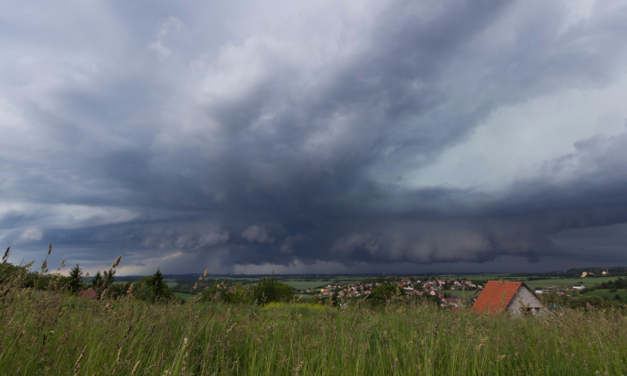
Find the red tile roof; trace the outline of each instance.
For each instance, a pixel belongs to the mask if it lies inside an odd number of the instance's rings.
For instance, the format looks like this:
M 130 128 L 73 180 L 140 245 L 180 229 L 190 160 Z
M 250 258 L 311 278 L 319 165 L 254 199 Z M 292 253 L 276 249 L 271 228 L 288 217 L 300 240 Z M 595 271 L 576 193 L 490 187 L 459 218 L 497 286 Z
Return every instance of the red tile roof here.
M 486 285 L 472 307 L 471 310 L 478 313 L 482 313 L 486 312 L 491 314 L 495 314 L 506 309 L 514 296 L 523 283 L 521 282 L 512 282 L 488 281 Z
M 95 299 L 99 296 L 98 295 L 95 290 L 91 289 L 87 290 L 82 290 L 77 293 L 77 296 L 90 299 Z

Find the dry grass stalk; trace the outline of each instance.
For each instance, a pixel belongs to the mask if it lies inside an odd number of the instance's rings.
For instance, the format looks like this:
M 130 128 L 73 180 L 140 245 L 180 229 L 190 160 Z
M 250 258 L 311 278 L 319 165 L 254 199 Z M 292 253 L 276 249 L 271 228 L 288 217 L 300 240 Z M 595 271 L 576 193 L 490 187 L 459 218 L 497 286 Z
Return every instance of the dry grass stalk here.
M 132 368 L 131 376 L 134 375 L 137 370 L 138 365 L 140 364 L 141 360 L 138 360 L 135 365 L 133 369 Z
M 6 250 L 2 258 L 2 263 L 5 264 L 7 263 L 10 252 L 10 245 Z
M 86 349 L 88 346 L 89 345 L 85 345 L 82 350 L 80 355 L 76 363 L 75 364 L 75 375 L 78 375 L 80 371 L 81 366 L 81 362 L 84 356 Z

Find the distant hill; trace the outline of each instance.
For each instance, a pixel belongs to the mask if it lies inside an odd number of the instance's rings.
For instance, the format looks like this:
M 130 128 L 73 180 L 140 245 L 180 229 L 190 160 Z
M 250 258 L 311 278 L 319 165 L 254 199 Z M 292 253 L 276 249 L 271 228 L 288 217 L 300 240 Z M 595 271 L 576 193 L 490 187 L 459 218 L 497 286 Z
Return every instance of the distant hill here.
M 612 267 L 606 268 L 593 267 L 589 268 L 574 268 L 564 272 L 574 276 L 581 276 L 583 272 L 594 273 L 591 277 L 595 277 L 602 276 L 603 271 L 607 270 L 609 272 L 609 276 L 627 276 L 627 267 Z

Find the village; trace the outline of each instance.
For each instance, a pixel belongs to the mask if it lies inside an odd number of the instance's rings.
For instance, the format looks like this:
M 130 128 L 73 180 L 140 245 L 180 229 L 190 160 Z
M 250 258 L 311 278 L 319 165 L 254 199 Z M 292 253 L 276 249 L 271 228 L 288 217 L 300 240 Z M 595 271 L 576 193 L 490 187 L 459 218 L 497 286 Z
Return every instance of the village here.
M 315 297 L 329 298 L 334 296 L 338 298 L 351 298 L 366 297 L 370 296 L 377 287 L 387 284 L 394 284 L 405 291 L 406 296 L 427 297 L 438 300 L 442 306 L 452 306 L 457 307 L 461 304 L 459 296 L 451 294 L 452 291 L 469 291 L 467 298 L 469 299 L 476 295 L 477 291 L 482 289 L 482 285 L 478 285 L 467 279 L 442 279 L 437 277 L 433 277 L 429 279 L 413 279 L 409 277 L 390 277 L 383 281 L 365 281 L 357 283 L 341 284 L 330 284 L 322 287 L 316 288 L 311 287 L 300 292 L 313 295 Z
M 497 309 L 507 310 L 511 309 L 520 310 L 521 305 L 527 308 L 534 314 L 539 314 L 544 309 L 539 299 L 540 295 L 550 293 L 561 295 L 575 296 L 586 288 L 584 284 L 576 284 L 569 286 L 546 285 L 541 287 L 531 288 L 521 281 L 473 281 L 463 278 L 445 278 L 433 276 L 424 278 L 400 277 L 389 277 L 384 279 L 368 280 L 352 283 L 332 283 L 315 288 L 311 286 L 306 289 L 299 290 L 298 293 L 309 295 L 315 300 L 347 301 L 352 298 L 361 298 L 368 299 L 376 288 L 383 285 L 395 285 L 404 291 L 405 296 L 426 298 L 437 303 L 440 307 L 457 308 L 463 306 L 472 306 L 475 311 L 490 311 Z

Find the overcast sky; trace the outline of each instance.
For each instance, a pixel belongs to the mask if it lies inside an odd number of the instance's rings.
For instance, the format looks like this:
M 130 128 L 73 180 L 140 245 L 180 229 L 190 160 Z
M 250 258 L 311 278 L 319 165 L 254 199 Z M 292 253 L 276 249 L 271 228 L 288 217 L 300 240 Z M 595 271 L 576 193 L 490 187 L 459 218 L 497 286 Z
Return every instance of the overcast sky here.
M 121 1 L 72 0 L 19 2 L 0 0 L 0 247 L 12 246 L 11 262 L 42 260 L 52 242 L 51 265 L 79 263 L 87 271 L 101 270 L 122 254 L 121 274 L 182 273 L 297 273 L 536 271 L 563 270 L 571 267 L 627 265 L 627 10 L 625 1 L 464 0 L 446 1 L 316 1 L 270 0 L 259 2 Z

